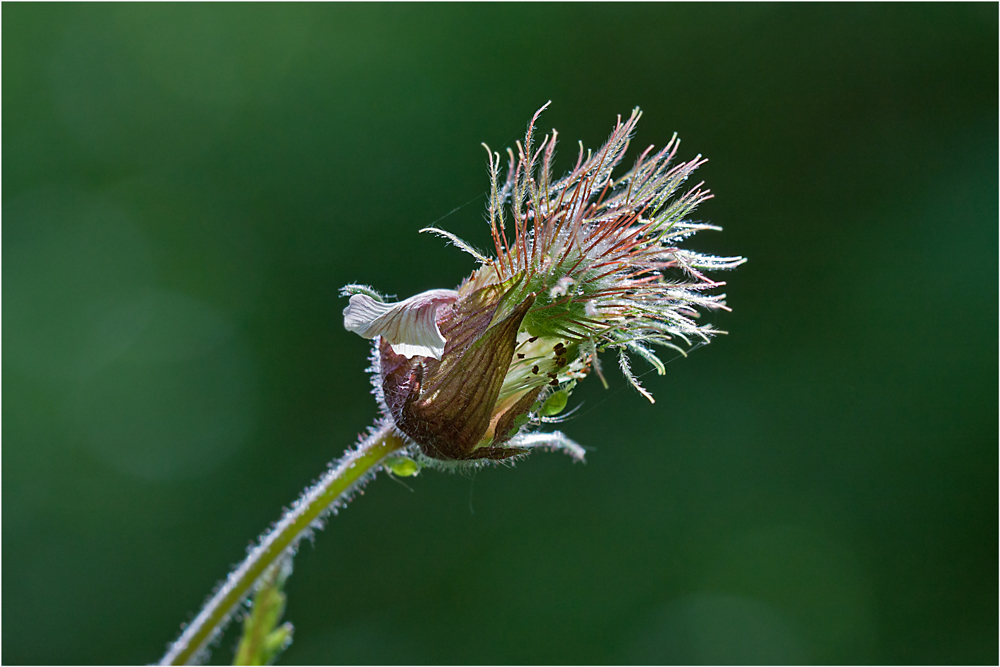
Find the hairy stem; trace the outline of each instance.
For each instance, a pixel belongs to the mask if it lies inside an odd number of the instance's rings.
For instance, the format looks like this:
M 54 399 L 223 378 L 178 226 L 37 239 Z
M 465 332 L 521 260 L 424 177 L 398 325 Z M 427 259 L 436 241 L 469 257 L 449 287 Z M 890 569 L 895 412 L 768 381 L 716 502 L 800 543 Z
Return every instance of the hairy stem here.
M 348 500 L 351 493 L 369 479 L 385 457 L 405 444 L 389 425 L 383 425 L 355 448 L 348 451 L 321 479 L 315 486 L 309 488 L 273 528 L 260 539 L 259 543 L 221 585 L 194 620 L 186 627 L 161 660 L 160 665 L 188 664 L 197 661 L 208 644 L 221 632 L 237 605 L 253 592 L 255 585 L 270 567 L 284 558 L 292 556 L 300 540 L 311 532 L 324 515 Z

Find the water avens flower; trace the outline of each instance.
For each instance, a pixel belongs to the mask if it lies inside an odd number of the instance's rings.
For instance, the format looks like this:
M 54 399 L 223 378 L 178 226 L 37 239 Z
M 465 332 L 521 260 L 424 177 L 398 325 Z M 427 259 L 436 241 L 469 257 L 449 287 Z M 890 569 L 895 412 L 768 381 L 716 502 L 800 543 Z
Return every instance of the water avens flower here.
M 352 284 L 342 289 L 351 300 L 344 312 L 345 328 L 374 340 L 373 377 L 382 411 L 424 462 L 501 460 L 523 455 L 536 446 L 555 448 L 582 458 L 582 449 L 560 433 L 545 433 L 535 430 L 558 412 L 576 383 L 592 372 L 602 374 L 598 354 L 613 349 L 626 379 L 647 399 L 654 400 L 632 371 L 629 355 L 641 357 L 662 374 L 665 367 L 652 348 L 660 345 L 682 352 L 696 339 L 706 342 L 719 331 L 710 324 L 697 324 L 698 310 L 726 309 L 724 295 L 712 292 L 724 284 L 706 276 L 706 272 L 733 268 L 746 261 L 740 257 L 715 257 L 679 247 L 681 242 L 698 231 L 720 228 L 687 219 L 696 206 L 712 196 L 700 183 L 683 192 L 688 177 L 704 162 L 700 155 L 687 162 L 673 163 L 680 143 L 676 135 L 661 149 L 645 148 L 628 171 L 616 176 L 614 172 L 624 158 L 641 113 L 637 108 L 624 123 L 620 117 L 604 147 L 586 152 L 581 143 L 575 168 L 557 180 L 551 172 L 558 134 L 553 130 L 535 147 L 535 123 L 544 106 L 533 117 L 524 140 L 510 150 L 506 177 L 501 181 L 501 156 L 487 148 L 491 187 L 487 213 L 495 254 L 488 257 L 451 233 L 435 228 L 421 230 L 440 234 L 477 259 L 479 267 L 454 290 L 433 290 L 390 304 L 372 288 Z
M 421 230 L 441 235 L 475 258 L 479 266 L 454 289 L 435 289 L 392 303 L 368 286 L 348 285 L 342 292 L 351 297 L 343 317 L 347 330 L 373 340 L 372 379 L 382 414 L 373 427 L 300 496 L 220 585 L 162 658 L 162 665 L 200 661 L 242 602 L 256 590 L 254 611 L 247 617 L 237 659 L 248 664 L 266 664 L 292 640 L 291 625 L 278 625 L 285 601 L 282 587 L 299 544 L 381 470 L 400 476 L 414 475 L 425 465 L 454 468 L 514 459 L 536 448 L 561 450 L 582 461 L 585 450 L 560 432 L 544 432 L 544 425 L 560 421 L 575 385 L 593 372 L 604 381 L 599 354 L 612 352 L 627 380 L 650 401 L 654 400 L 631 370 L 630 355 L 640 357 L 662 374 L 665 367 L 653 349 L 663 346 L 682 353 L 696 341 L 706 342 L 721 331 L 697 321 L 699 312 L 726 308 L 720 282 L 705 273 L 737 267 L 744 258 L 708 256 L 680 247 L 681 242 L 699 231 L 719 228 L 689 219 L 694 208 L 711 196 L 708 190 L 685 184 L 704 159 L 674 162 L 679 145 L 676 135 L 661 149 L 645 148 L 626 172 L 614 175 L 626 153 L 641 113 L 636 109 L 624 123 L 620 116 L 606 144 L 597 151 L 580 150 L 573 170 L 557 180 L 552 174 L 557 135 L 554 129 L 536 145 L 535 124 L 544 106 L 530 121 L 525 139 L 509 150 L 506 175 L 501 179 L 501 156 L 487 148 L 491 189 L 486 213 L 495 252 L 487 256 L 453 234 L 435 227 Z

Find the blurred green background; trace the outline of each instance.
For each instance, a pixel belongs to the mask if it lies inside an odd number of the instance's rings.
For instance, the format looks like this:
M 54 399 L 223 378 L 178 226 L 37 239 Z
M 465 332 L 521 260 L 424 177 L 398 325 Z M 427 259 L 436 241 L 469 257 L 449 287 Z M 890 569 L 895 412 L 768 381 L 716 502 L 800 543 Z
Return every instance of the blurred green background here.
M 711 316 L 729 335 L 643 379 L 659 400 L 651 407 L 612 370 L 608 392 L 592 380 L 575 395 L 585 404 L 563 430 L 593 450 L 585 467 L 553 454 L 469 476 L 427 472 L 403 485 L 381 477 L 299 555 L 287 591 L 296 638 L 283 663 L 997 663 L 998 5 L 376 5 L 4 5 L 2 12 L 3 541 L 2 656 L 4 663 L 141 663 L 155 660 L 252 539 L 373 420 L 364 340 L 342 330 L 340 286 L 356 280 L 400 296 L 455 284 L 474 267 L 468 257 L 417 229 L 435 223 L 482 247 L 488 245 L 484 141 L 497 149 L 514 144 L 534 110 L 551 98 L 540 125 L 561 131 L 560 172 L 574 160 L 576 139 L 599 146 L 619 113 L 644 108 L 636 145 L 662 144 L 679 131 L 682 158 L 710 157 L 699 173 L 717 195 L 697 215 L 726 229 L 694 238 L 693 248 L 751 258 L 727 278 L 731 312 Z M 230 661 L 236 633 L 229 631 L 212 660 Z

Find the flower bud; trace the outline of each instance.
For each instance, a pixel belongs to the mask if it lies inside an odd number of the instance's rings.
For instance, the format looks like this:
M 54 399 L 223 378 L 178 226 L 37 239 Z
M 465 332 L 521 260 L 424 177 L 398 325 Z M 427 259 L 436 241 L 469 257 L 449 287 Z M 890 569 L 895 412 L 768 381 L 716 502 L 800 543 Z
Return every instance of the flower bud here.
M 574 386 L 594 369 L 603 379 L 597 353 L 617 348 L 621 370 L 636 389 L 652 401 L 631 370 L 628 353 L 642 357 L 663 375 L 664 366 L 648 345 L 660 345 L 680 351 L 696 337 L 706 342 L 720 330 L 695 323 L 699 309 L 727 309 L 723 295 L 709 292 L 725 284 L 705 277 L 705 271 L 735 268 L 746 260 L 740 257 L 716 257 L 678 248 L 679 243 L 696 232 L 719 228 L 685 219 L 711 193 L 696 186 L 675 199 L 674 194 L 704 159 L 670 166 L 679 145 L 676 136 L 658 153 L 647 147 L 631 170 L 614 179 L 611 174 L 624 155 L 640 115 L 637 109 L 627 122 L 619 121 L 603 149 L 584 155 L 582 145 L 575 169 L 559 180 L 552 179 L 551 167 L 557 135 L 554 129 L 535 151 L 532 142 L 537 112 L 516 152 L 508 150 L 510 164 L 505 184 L 499 185 L 500 155 L 488 151 L 491 191 L 488 213 L 496 255 L 488 258 L 451 233 L 430 228 L 476 258 L 481 266 L 456 290 L 431 290 L 397 303 L 388 303 L 372 289 L 351 284 L 342 291 L 352 299 L 344 312 L 346 329 L 375 340 L 374 382 L 384 412 L 428 459 L 443 461 L 501 460 L 520 455 L 535 447 L 561 449 L 582 460 L 582 449 L 560 433 L 530 433 L 532 427 L 558 419 Z M 505 209 L 513 219 L 513 237 L 508 239 Z

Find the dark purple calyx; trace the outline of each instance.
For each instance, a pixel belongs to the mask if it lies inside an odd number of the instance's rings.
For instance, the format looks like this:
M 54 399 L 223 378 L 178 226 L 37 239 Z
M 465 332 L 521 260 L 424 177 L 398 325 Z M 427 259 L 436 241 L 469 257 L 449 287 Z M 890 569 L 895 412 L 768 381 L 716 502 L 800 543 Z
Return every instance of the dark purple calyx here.
M 490 285 L 459 299 L 437 321 L 446 343 L 442 359 L 420 356 L 408 358 L 395 352 L 385 340 L 380 340 L 379 347 L 382 388 L 386 405 L 397 427 L 418 444 L 425 455 L 436 459 L 463 460 L 483 458 L 502 459 L 522 453 L 520 449 L 500 446 L 506 439 L 515 416 L 510 409 L 497 420 L 497 437 L 490 437 L 488 444 L 482 444 L 494 420 L 494 408 L 515 350 L 517 334 L 522 321 L 534 302 L 534 294 L 530 295 L 508 312 L 499 310 L 505 304 L 503 288 L 498 285 Z M 516 408 L 525 413 L 529 405 L 519 401 Z M 498 310 L 502 319 L 494 323 Z

